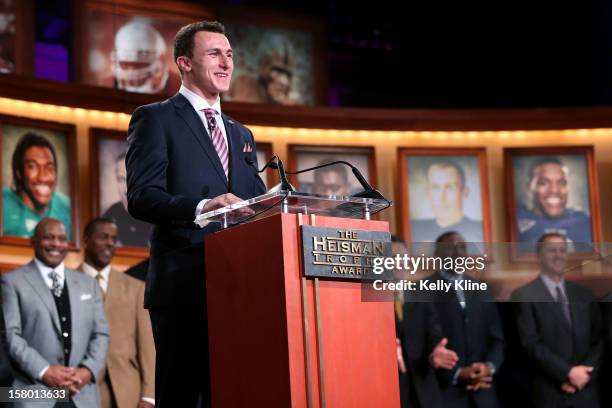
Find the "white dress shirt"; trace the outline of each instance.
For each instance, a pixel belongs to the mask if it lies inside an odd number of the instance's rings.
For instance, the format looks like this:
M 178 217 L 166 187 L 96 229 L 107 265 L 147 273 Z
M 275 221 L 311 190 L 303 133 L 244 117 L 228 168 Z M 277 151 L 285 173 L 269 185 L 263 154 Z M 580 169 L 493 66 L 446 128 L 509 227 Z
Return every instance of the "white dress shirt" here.
M 65 267 L 63 262 L 54 268 L 51 268 L 35 257 L 34 261 L 40 273 L 48 288 L 51 290 L 53 286 L 53 280 L 49 276 L 50 271 L 54 271 L 58 274 L 60 287 L 64 288 L 65 276 Z
M 556 289 L 558 286 L 566 300 L 568 299 L 567 294 L 565 288 L 565 281 L 563 277 L 559 282 L 556 282 L 545 274 L 540 274 L 540 278 L 551 295 L 551 297 L 556 301 L 560 301 L 557 298 L 557 294 Z
M 219 127 L 223 136 L 229 153 L 229 144 L 227 139 L 227 135 L 221 113 L 220 97 L 214 104 L 210 105 L 208 101 L 189 89 L 182 84 L 178 92 L 186 98 L 192 106 L 202 121 L 204 127 L 207 131 L 210 138 L 211 136 L 211 131 L 208 124 L 208 121 L 203 110 L 206 109 L 214 109 L 216 113 L 214 117 L 218 127 Z M 200 214 L 204 206 L 210 199 L 203 199 L 198 204 L 196 208 L 195 215 L 196 216 Z

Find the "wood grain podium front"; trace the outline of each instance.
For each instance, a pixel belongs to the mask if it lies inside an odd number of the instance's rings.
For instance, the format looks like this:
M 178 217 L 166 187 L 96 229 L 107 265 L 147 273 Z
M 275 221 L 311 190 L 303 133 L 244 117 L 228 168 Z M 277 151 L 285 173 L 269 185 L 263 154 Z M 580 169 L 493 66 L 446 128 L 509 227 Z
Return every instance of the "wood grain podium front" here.
M 208 236 L 205 243 L 212 407 L 327 407 L 331 408 L 376 407 L 399 407 L 399 401 L 393 307 L 392 302 L 363 302 L 361 298 L 361 283 L 353 281 L 307 279 L 302 276 L 300 224 L 374 231 L 388 231 L 388 222 L 289 214 L 278 214 L 251 223 L 233 227 Z

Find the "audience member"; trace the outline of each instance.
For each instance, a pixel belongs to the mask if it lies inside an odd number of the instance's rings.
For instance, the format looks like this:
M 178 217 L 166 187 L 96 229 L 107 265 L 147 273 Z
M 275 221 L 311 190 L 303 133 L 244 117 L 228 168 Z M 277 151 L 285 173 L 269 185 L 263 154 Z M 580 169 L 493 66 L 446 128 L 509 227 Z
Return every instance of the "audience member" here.
M 493 385 L 494 374 L 503 361 L 504 339 L 497 307 L 488 291 L 462 289 L 465 281 L 478 282 L 475 278 L 467 277 L 453 269 L 444 269 L 448 263 L 444 262 L 442 267 L 427 279 L 431 282 L 440 281 L 451 284 L 449 291 L 436 290 L 429 293 L 430 299 L 434 304 L 442 331 L 442 336 L 448 338 L 448 348 L 456 352 L 458 356 L 458 364 L 451 370 L 438 370 L 438 378 L 443 395 L 445 408 L 494 408 L 498 406 L 497 395 Z M 436 241 L 435 255 L 442 259 L 467 257 L 465 240 L 459 233 L 451 231 L 441 235 Z
M 2 281 L 2 293 L 9 355 L 15 370 L 14 387 L 23 388 L 43 384 L 50 387 L 69 387 L 71 398 L 69 402 L 58 402 L 54 407 L 66 407 L 91 408 L 100 407 L 99 393 L 95 381 L 103 368 L 109 342 L 108 326 L 104 316 L 103 302 L 100 290 L 94 279 L 66 268 L 64 262 L 67 250 L 67 237 L 65 225 L 54 218 L 45 218 L 36 227 L 31 241 L 34 248 L 35 258 L 28 264 L 5 275 Z M 41 406 L 38 402 L 24 401 L 15 403 L 14 407 L 33 408 Z
M 112 340 L 109 349 L 106 361 L 106 369 L 97 379 L 100 389 L 102 408 L 154 408 L 155 374 L 155 350 L 150 319 L 144 305 L 144 283 L 112 268 L 111 264 L 118 238 L 118 227 L 112 220 L 101 218 L 95 218 L 86 225 L 84 232 L 85 259 L 78 269 L 97 281 L 104 295 L 104 308 Z
M 603 353 L 603 344 L 601 336 L 601 319 L 599 307 L 594 301 L 591 291 L 565 279 L 565 270 L 567 263 L 567 240 L 564 235 L 557 233 L 546 233 L 537 240 L 536 250 L 541 274 L 531 282 L 515 291 L 510 298 L 517 303 L 517 323 L 520 340 L 531 363 L 531 368 L 533 372 L 531 397 L 536 407 L 557 407 L 594 408 L 599 407 L 598 376 L 601 369 Z

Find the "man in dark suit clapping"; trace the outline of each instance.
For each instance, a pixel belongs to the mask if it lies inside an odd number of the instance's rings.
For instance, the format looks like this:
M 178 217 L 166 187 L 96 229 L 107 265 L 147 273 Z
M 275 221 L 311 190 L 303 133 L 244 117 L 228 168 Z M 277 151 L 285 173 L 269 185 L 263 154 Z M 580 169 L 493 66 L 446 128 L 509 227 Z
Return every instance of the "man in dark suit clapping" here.
M 501 364 L 504 356 L 504 339 L 497 307 L 488 290 L 466 290 L 465 281 L 481 283 L 472 277 L 468 279 L 458 267 L 448 268 L 447 264 L 460 265 L 459 261 L 464 262 L 467 256 L 466 243 L 463 237 L 456 232 L 450 231 L 439 236 L 436 241 L 435 252 L 436 258 L 441 259 L 443 267 L 427 278 L 431 282 L 447 285 L 448 290 L 435 290 L 428 293 L 434 303 L 441 329 L 441 335 L 449 339 L 447 347 L 457 353 L 458 363 L 450 370 L 439 369 L 437 375 L 443 395 L 445 408 L 496 408 L 498 403 L 494 385 L 494 374 Z

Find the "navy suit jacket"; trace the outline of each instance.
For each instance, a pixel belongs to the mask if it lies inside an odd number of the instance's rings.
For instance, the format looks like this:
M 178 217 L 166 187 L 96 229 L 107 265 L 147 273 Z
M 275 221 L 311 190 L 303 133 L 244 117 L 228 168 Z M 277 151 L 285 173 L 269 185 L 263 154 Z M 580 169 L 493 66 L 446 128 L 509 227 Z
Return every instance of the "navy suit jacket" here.
M 266 192 L 265 185 L 249 162 L 257 163 L 255 144 L 252 133 L 244 126 L 223 114 L 223 118 L 229 147 L 229 183 L 225 176 L 221 163 L 202 121 L 184 95 L 178 94 L 164 101 L 140 107 L 133 113 L 128 130 L 128 149 L 126 158 L 127 176 L 128 210 L 136 218 L 154 224 L 151 239 L 150 262 L 144 303 L 148 308 L 165 306 L 179 303 L 192 304 L 205 296 L 203 240 L 206 235 L 219 229 L 216 223 L 201 229 L 193 223 L 197 204 L 204 198 L 210 199 L 229 192 L 245 200 Z M 245 145 L 252 146 L 251 152 L 243 152 Z

